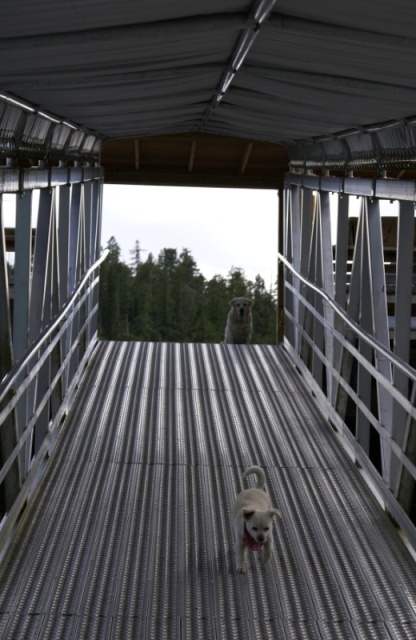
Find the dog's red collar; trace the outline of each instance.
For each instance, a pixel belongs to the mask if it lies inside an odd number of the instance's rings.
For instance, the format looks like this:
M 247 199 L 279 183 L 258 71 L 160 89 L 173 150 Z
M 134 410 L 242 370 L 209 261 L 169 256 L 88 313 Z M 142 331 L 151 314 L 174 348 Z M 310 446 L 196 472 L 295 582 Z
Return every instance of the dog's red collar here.
M 244 528 L 243 541 L 248 548 L 254 551 L 258 551 L 259 550 L 264 546 L 264 542 L 257 542 L 249 533 L 245 525 Z

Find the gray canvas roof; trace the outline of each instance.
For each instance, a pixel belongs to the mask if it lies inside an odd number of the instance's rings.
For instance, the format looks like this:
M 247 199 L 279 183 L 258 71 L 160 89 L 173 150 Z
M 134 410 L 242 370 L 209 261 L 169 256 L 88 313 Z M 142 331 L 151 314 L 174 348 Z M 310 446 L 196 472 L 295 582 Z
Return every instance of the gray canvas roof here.
M 413 0 L 350 1 L 337 3 L 327 0 L 296 2 L 283 0 L 258 2 L 238 0 L 139 0 L 74 0 L 70 3 L 42 0 L 37 2 L 6 0 L 2 4 L 0 32 L 0 93 L 25 100 L 42 110 L 95 132 L 107 139 L 198 132 L 283 144 L 290 149 L 294 141 L 315 140 L 353 132 L 366 133 L 369 127 L 388 124 L 396 133 L 391 146 L 413 148 L 413 118 L 416 114 L 416 8 Z

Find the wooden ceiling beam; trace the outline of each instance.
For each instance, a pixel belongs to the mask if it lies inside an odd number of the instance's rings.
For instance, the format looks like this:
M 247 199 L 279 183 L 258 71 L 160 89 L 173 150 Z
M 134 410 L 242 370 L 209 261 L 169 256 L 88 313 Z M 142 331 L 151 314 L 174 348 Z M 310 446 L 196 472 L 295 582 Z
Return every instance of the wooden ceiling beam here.
M 193 170 L 195 156 L 197 144 L 196 140 L 192 141 L 189 159 L 188 166 L 188 171 L 190 174 Z
M 248 143 L 245 149 L 240 166 L 240 174 L 244 174 L 251 154 L 253 146 L 253 143 Z
M 138 172 L 140 169 L 140 146 L 139 139 L 135 139 L 135 143 L 134 147 L 135 153 L 135 168 Z

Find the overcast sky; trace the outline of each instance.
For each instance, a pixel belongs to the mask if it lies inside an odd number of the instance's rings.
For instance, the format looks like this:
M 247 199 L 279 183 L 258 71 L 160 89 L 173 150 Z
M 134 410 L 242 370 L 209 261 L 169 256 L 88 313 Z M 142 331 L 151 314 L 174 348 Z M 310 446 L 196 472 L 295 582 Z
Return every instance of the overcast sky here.
M 163 248 L 176 248 L 179 254 L 184 248 L 189 250 L 205 278 L 211 279 L 216 273 L 226 277 L 232 267 L 238 267 L 244 270 L 246 278 L 252 280 L 260 273 L 268 289 L 276 280 L 277 226 L 277 214 L 278 204 L 276 191 L 262 190 L 165 187 L 106 185 L 104 187 L 102 241 L 104 248 L 111 236 L 115 237 L 121 249 L 123 262 L 131 262 L 130 250 L 134 250 L 136 239 L 140 244 L 142 260 L 146 260 L 150 251 L 156 259 Z

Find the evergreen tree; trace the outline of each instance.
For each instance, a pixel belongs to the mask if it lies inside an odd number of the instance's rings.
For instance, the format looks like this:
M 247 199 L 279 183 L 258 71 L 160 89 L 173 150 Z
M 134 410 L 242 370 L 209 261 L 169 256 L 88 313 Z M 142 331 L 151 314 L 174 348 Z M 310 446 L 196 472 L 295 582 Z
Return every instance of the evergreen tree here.
M 252 309 L 253 321 L 253 328 L 252 343 L 275 344 L 276 340 L 276 303 L 272 293 L 267 292 L 263 278 L 257 275 L 254 283 L 249 283 L 249 297 L 253 300 L 254 304 Z
M 130 298 L 130 271 L 128 267 L 120 261 L 120 257 L 121 253 L 120 248 L 114 237 L 111 237 L 108 242 L 107 247 L 109 254 L 106 260 L 102 263 L 100 273 L 99 303 L 100 313 L 100 333 L 103 338 L 108 339 L 118 339 L 129 337 L 129 315 L 131 299 Z
M 140 244 L 138 240 L 136 240 L 134 248 L 130 250 L 131 260 L 130 264 L 133 276 L 135 276 L 139 267 L 141 263 L 141 253 Z
M 205 280 L 200 273 L 194 260 L 189 250 L 183 249 L 176 267 L 174 275 L 173 289 L 173 293 L 175 301 L 175 315 L 177 322 L 176 328 L 172 336 L 173 340 L 181 342 L 194 340 L 194 333 L 203 297 Z
M 236 267 L 232 267 L 228 275 L 228 291 L 230 298 L 230 300 L 236 297 L 248 297 L 248 287 L 245 278 L 244 270 L 240 268 Z
M 158 268 L 154 261 L 152 253 L 150 253 L 146 261 L 138 266 L 135 276 L 133 277 L 132 290 L 133 307 L 132 330 L 137 339 L 145 341 L 161 341 L 162 339 L 157 327 L 157 314 L 154 310 L 155 289 L 158 277 Z
M 221 342 L 224 337 L 224 332 L 227 316 L 230 308 L 229 303 L 231 299 L 228 287 L 228 283 L 226 279 L 219 275 L 215 275 L 206 285 L 204 299 L 204 316 L 206 319 L 206 323 L 204 327 L 205 334 L 205 338 L 201 338 L 201 342 Z
M 113 236 L 108 242 L 109 256 L 101 266 L 99 310 L 99 333 L 102 338 L 115 340 L 126 339 L 149 341 L 161 341 L 218 343 L 224 339 L 224 330 L 230 302 L 234 297 L 245 296 L 253 299 L 253 343 L 275 343 L 275 295 L 266 289 L 262 278 L 257 276 L 254 283 L 246 280 L 244 272 L 241 268 L 232 267 L 227 278 L 217 275 L 207 282 L 188 249 L 183 249 L 179 256 L 176 249 L 168 248 L 161 251 L 156 262 L 150 253 L 145 263 L 141 259 L 140 242 L 136 241 L 135 248 L 130 252 L 133 257 L 129 267 L 122 262 L 120 248 Z
M 153 319 L 163 341 L 172 341 L 176 324 L 175 309 L 174 273 L 178 263 L 177 249 L 166 248 L 159 253 L 157 265 L 158 266 L 153 311 Z

